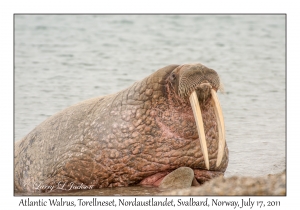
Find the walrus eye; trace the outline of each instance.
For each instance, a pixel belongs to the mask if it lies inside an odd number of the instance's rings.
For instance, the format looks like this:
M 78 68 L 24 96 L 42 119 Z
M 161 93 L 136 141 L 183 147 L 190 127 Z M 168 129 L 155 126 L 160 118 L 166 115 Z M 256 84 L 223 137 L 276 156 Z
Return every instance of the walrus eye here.
M 175 73 L 172 73 L 171 77 L 172 81 L 175 81 L 176 80 L 176 76 Z

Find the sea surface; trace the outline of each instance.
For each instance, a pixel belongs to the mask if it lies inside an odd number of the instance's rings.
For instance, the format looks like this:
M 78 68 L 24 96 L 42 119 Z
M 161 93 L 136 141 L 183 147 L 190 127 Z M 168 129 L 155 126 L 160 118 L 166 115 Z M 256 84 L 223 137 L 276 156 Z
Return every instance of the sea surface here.
M 229 163 L 225 176 L 241 175 L 246 176 L 260 176 L 282 172 L 286 167 L 286 20 L 284 15 L 14 15 L 14 22 L 14 114 L 14 138 L 17 142 L 48 117 L 69 106 L 86 99 L 116 92 L 126 88 L 136 81 L 144 78 L 158 69 L 171 64 L 179 64 L 199 62 L 217 71 L 221 78 L 224 89 L 223 93 L 218 93 L 225 119 L 226 137 L 229 150 Z M 118 190 L 109 192 L 104 190 L 104 195 L 119 194 Z

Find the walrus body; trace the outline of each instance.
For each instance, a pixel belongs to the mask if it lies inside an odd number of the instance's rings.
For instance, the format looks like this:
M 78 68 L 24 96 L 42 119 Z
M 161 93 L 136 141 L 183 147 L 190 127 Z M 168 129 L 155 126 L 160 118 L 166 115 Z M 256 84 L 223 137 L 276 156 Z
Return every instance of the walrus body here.
M 84 101 L 74 105 L 52 116 L 38 126 L 15 145 L 15 191 L 49 191 L 51 186 L 63 186 L 67 188 L 71 186 L 88 186 L 94 188 L 124 186 L 136 184 L 153 184 L 172 171 L 183 166 L 193 168 L 197 181 L 201 183 L 213 177 L 221 175 L 226 170 L 228 162 L 228 150 L 226 144 L 223 157 L 220 165 L 216 167 L 216 161 L 218 150 L 218 131 L 215 113 L 212 108 L 209 94 L 205 94 L 205 89 L 197 89 L 197 94 L 202 105 L 201 108 L 209 158 L 210 169 L 206 170 L 200 145 L 195 121 L 190 103 L 182 94 L 180 83 L 189 83 L 189 80 L 182 81 L 179 76 L 190 69 L 197 74 L 211 74 L 211 70 L 200 64 L 192 65 L 170 65 L 155 72 L 148 77 L 117 93 Z M 220 84 L 212 85 L 217 90 Z M 189 88 L 196 86 L 187 84 Z M 196 76 L 191 74 L 191 78 Z M 177 93 L 181 90 L 181 95 Z

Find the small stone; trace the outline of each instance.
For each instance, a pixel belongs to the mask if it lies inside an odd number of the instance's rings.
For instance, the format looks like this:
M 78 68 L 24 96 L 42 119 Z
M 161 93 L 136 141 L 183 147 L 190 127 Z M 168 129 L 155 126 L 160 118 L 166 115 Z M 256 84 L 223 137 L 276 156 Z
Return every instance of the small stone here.
M 191 168 L 187 167 L 181 167 L 177 169 L 168 174 L 162 181 L 159 187 L 162 188 L 186 188 L 191 187 L 194 176 L 194 172 Z

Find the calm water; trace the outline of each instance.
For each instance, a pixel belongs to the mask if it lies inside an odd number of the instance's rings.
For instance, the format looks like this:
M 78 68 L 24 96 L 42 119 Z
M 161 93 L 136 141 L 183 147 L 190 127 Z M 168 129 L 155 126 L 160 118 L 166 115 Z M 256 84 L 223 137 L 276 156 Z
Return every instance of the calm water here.
M 285 73 L 285 16 L 281 15 L 175 15 L 38 15 L 15 15 L 15 140 L 19 140 L 45 119 L 57 112 L 77 102 L 97 96 L 110 94 L 126 88 L 135 81 L 142 79 L 158 69 L 167 65 L 199 62 L 217 71 L 221 77 L 225 92 L 219 95 L 224 114 L 226 126 L 226 136 L 230 154 L 229 165 L 225 175 L 244 175 L 257 176 L 280 172 L 285 169 Z

